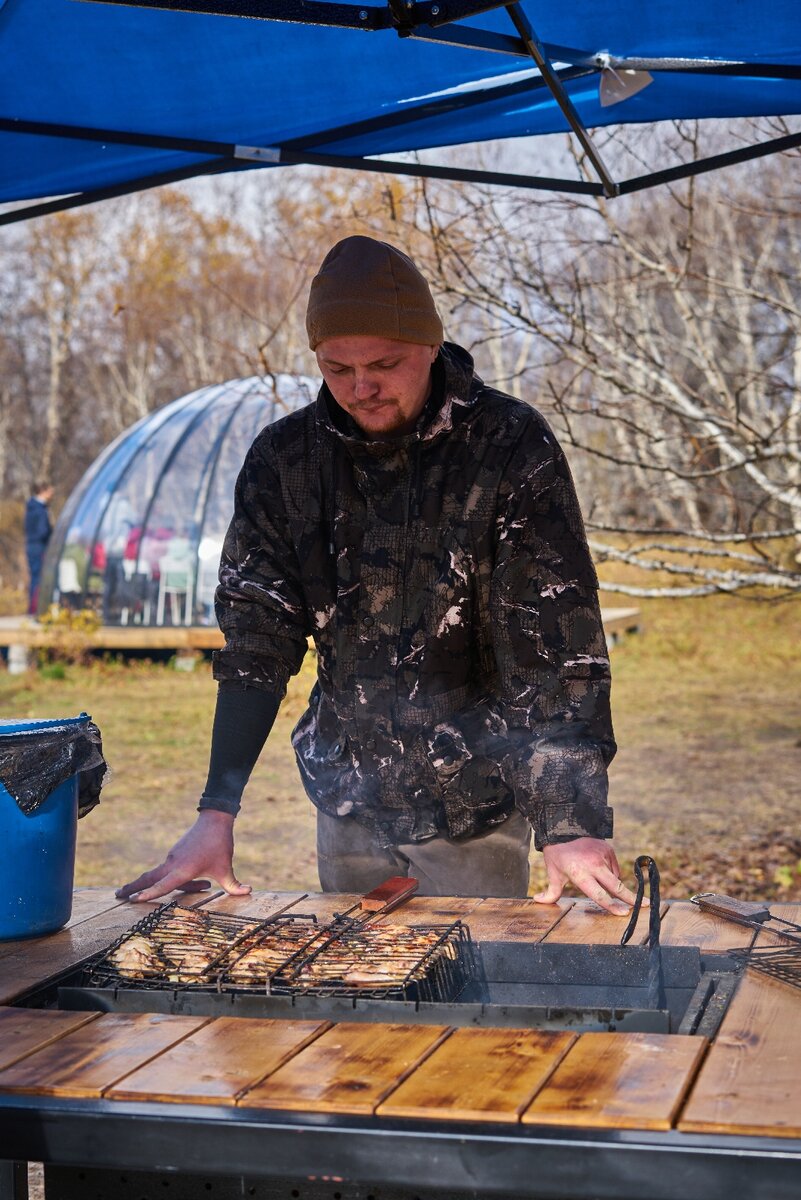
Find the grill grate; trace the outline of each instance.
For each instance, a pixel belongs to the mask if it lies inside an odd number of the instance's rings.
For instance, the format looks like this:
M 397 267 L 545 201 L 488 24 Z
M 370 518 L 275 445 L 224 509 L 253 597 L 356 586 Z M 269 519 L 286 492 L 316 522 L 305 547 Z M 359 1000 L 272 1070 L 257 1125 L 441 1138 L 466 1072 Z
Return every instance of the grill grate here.
M 761 973 L 781 981 L 801 990 L 801 945 L 776 949 L 768 949 L 756 948 L 734 951 L 733 956 L 747 966 Z
M 270 993 L 283 994 L 430 1001 L 454 1001 L 478 975 L 477 961 L 468 928 L 457 921 L 447 925 L 408 926 L 344 924 L 339 928 L 332 927 L 322 942 L 294 955 L 270 982 Z
M 748 948 L 732 951 L 735 960 L 760 972 L 801 990 L 801 925 L 774 915 L 768 907 L 757 902 L 745 901 L 714 893 L 701 893 L 691 898 L 702 910 L 777 939 L 775 946 L 763 947 L 754 943 Z
M 342 914 L 323 927 L 313 915 L 278 914 L 262 921 L 182 906 L 174 901 L 149 914 L 87 965 L 84 977 L 85 986 L 142 990 L 193 990 L 259 994 L 332 996 L 354 998 L 448 1001 L 456 999 L 479 973 L 468 928 L 458 921 L 448 925 L 405 926 L 383 925 Z
M 91 986 L 121 986 L 128 988 L 202 987 L 215 989 L 227 963 L 236 958 L 256 939 L 268 933 L 275 921 L 247 918 L 182 906 L 179 902 L 173 902 L 151 912 L 86 966 L 86 983 Z M 278 920 L 291 921 L 294 932 L 293 950 L 313 940 L 320 931 L 314 916 L 297 916 Z M 281 961 L 289 956 L 286 948 Z

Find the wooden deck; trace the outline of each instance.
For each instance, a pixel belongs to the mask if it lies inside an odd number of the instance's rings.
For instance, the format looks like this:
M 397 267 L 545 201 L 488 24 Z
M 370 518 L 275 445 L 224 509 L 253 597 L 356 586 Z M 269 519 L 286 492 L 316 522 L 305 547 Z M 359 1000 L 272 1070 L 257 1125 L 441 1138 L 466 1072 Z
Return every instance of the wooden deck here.
M 99 650 L 206 650 L 217 649 L 223 645 L 223 636 L 216 626 L 152 625 L 129 624 L 118 626 L 102 626 L 86 636 L 87 645 L 92 649 Z M 50 630 L 29 617 L 0 617 L 0 647 L 20 646 L 30 649 L 47 647 L 53 643 L 54 635 Z
M 198 626 L 168 625 L 154 626 L 129 624 L 124 626 L 102 626 L 86 638 L 88 648 L 97 651 L 170 651 L 185 655 L 221 648 L 223 644 L 222 634 L 216 626 Z M 12 657 L 22 666 L 26 658 L 25 652 L 53 645 L 53 634 L 31 617 L 0 617 L 0 648 L 18 647 L 18 654 Z M 610 608 L 601 610 L 608 643 L 613 646 L 625 636 L 642 630 L 640 610 L 636 608 Z
M 697 1134 L 713 1134 L 728 1138 L 745 1136 L 784 1146 L 783 1160 L 801 1161 L 801 991 L 746 971 L 715 1039 L 652 1033 L 610 1033 L 417 1025 L 214 1017 L 65 1012 L 12 1007 L 22 993 L 78 963 L 141 918 L 149 906 L 120 904 L 109 889 L 79 889 L 71 925 L 46 939 L 0 943 L 0 1103 L 65 1102 L 74 1118 L 91 1102 L 93 1119 L 123 1111 L 126 1104 L 192 1113 L 193 1128 L 222 1109 L 272 1121 L 284 1114 L 303 1120 L 359 1118 L 375 1130 L 410 1121 L 418 1132 L 446 1130 L 458 1121 L 493 1130 L 517 1128 L 522 1137 L 597 1135 L 630 1131 L 670 1138 L 665 1148 L 692 1147 Z M 617 943 L 623 924 L 582 899 L 545 907 L 528 900 L 415 898 L 388 919 L 413 923 L 464 917 L 475 940 Z M 706 915 L 686 902 L 666 903 L 662 923 L 665 944 L 694 944 L 710 955 L 750 944 L 751 932 Z M 283 908 L 325 916 L 348 907 L 351 897 L 271 892 L 237 900 L 219 895 L 194 899 L 213 910 L 262 917 Z M 781 907 L 782 915 L 801 921 L 801 905 Z M 644 921 L 634 938 L 642 944 L 648 932 Z M 738 1196 L 761 1195 L 745 1186 Z M 649 1197 L 664 1194 L 649 1183 Z

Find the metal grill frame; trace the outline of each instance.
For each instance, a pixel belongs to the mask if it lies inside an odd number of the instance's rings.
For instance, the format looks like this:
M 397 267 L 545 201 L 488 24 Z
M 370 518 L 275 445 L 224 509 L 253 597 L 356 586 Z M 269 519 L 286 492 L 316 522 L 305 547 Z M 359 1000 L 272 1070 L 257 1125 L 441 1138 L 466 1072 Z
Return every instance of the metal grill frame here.
M 400 983 L 375 988 L 340 984 L 300 984 L 294 981 L 306 965 L 322 955 L 333 943 L 353 932 L 364 932 L 365 926 L 359 922 L 349 922 L 340 928 L 333 928 L 327 941 L 304 957 L 301 949 L 270 979 L 268 990 L 273 995 L 306 995 L 352 999 L 378 999 L 442 1003 L 456 1000 L 470 983 L 479 978 L 478 962 L 468 927 L 458 920 L 447 925 L 416 925 L 407 927 L 412 931 L 439 934 L 437 941 L 422 954 Z M 448 941 L 455 948 L 453 957 L 441 951 Z
M 733 956 L 746 966 L 796 989 L 801 989 L 801 945 L 769 948 L 752 948 L 744 950 L 733 951 Z
M 131 991 L 212 992 L 235 994 L 294 996 L 305 995 L 354 999 L 453 1002 L 479 975 L 478 962 L 468 928 L 459 920 L 446 925 L 414 925 L 407 929 L 439 934 L 435 943 L 426 949 L 400 982 L 371 988 L 344 984 L 299 983 L 297 978 L 304 967 L 350 933 L 364 932 L 372 926 L 363 920 L 339 913 L 326 927 L 312 914 L 276 913 L 262 920 L 184 906 L 175 900 L 151 912 L 86 964 L 83 974 L 85 986 Z M 194 972 L 162 961 L 164 973 L 137 979 L 125 974 L 107 961 L 116 950 L 135 936 L 152 937 L 161 924 L 177 911 L 201 917 L 230 940 L 206 967 Z M 309 938 L 287 955 L 286 959 L 261 982 L 251 984 L 226 978 L 226 973 L 253 947 L 250 943 L 280 927 L 302 924 L 309 926 Z M 169 978 L 169 972 L 194 976 L 177 981 Z M 453 956 L 442 951 L 447 942 L 456 949 Z M 237 957 L 236 950 L 243 942 L 249 942 Z
M 726 1134 L 685 1134 L 675 1131 L 580 1129 L 557 1127 L 434 1122 L 283 1113 L 244 1108 L 6 1095 L 0 1097 L 0 1158 L 118 1171 L 157 1170 L 158 1192 L 163 1195 L 162 1178 L 171 1184 L 179 1171 L 194 1175 L 194 1196 L 205 1195 L 204 1183 L 217 1175 L 251 1178 L 257 1200 L 262 1196 L 258 1181 L 281 1179 L 284 1197 L 293 1189 L 305 1200 L 310 1181 L 327 1183 L 329 1200 L 366 1200 L 367 1189 L 379 1200 L 385 1188 L 401 1188 L 407 1200 L 429 1200 L 433 1182 L 440 1200 L 444 1191 L 485 1200 L 551 1200 L 556 1196 L 577 1200 L 592 1193 L 607 1200 L 686 1200 L 688 1196 L 714 1200 L 788 1200 L 797 1196 L 801 1156 L 801 1140 Z M 90 1172 L 80 1181 L 83 1195 L 95 1194 Z M 365 1181 L 365 1187 L 351 1188 L 351 1181 Z M 9 1197 L 0 1176 L 0 1196 Z M 134 1196 L 152 1195 L 152 1191 L 138 1190 Z M 241 1183 L 234 1195 L 247 1194 Z
M 179 901 L 173 901 L 151 912 L 87 963 L 83 969 L 87 986 L 111 987 L 142 991 L 186 991 L 190 990 L 221 991 L 218 969 L 240 942 L 267 931 L 280 920 L 308 923 L 312 931 L 309 940 L 319 935 L 321 928 L 315 916 L 310 914 L 276 914 L 264 919 L 244 917 L 202 908 L 188 908 Z M 133 978 L 121 972 L 107 961 L 117 949 L 135 936 L 152 937 L 154 930 L 177 909 L 207 918 L 210 925 L 232 935 L 227 946 L 214 957 L 207 967 L 195 974 L 195 978 L 178 982 L 170 980 L 165 974 L 142 978 Z M 175 966 L 174 970 L 187 974 L 181 967 Z M 165 973 L 171 969 L 165 962 Z M 241 988 L 237 990 L 266 990 Z

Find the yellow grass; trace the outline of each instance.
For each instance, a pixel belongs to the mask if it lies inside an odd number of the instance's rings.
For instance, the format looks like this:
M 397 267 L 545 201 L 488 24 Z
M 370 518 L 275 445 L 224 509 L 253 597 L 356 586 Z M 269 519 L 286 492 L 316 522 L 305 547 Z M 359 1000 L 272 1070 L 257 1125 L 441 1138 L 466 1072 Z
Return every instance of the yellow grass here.
M 772 606 L 723 597 L 686 601 L 643 602 L 644 632 L 627 639 L 613 651 L 615 721 L 620 750 L 611 770 L 611 797 L 616 810 L 616 846 L 622 862 L 629 864 L 638 853 L 650 852 L 662 866 L 668 892 L 676 896 L 711 887 L 748 895 L 801 899 L 801 604 Z M 191 821 L 205 777 L 215 689 L 207 663 L 190 675 L 162 665 L 97 663 L 87 668 L 68 668 L 65 679 L 0 674 L 0 715 L 7 717 L 64 716 L 88 709 L 101 727 L 112 774 L 99 809 L 80 823 L 77 881 L 81 884 L 117 884 L 154 864 Z M 246 794 L 243 812 L 237 823 L 237 867 L 241 878 L 259 888 L 315 888 L 314 815 L 302 792 L 288 738 L 313 681 L 314 661 L 311 654 L 291 688 Z M 540 884 L 540 856 L 535 855 L 533 886 Z

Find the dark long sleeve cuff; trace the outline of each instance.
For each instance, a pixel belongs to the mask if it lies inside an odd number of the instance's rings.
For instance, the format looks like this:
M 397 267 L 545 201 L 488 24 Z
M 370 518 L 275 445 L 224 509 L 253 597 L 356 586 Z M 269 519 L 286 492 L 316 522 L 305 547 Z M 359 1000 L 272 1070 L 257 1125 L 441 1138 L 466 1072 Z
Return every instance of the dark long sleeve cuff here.
M 244 688 L 224 683 L 219 686 L 213 727 L 208 778 L 198 807 L 200 811 L 211 809 L 236 815 L 240 807 L 241 796 L 272 727 L 280 704 L 280 697 L 260 688 Z

